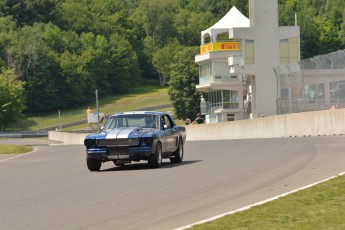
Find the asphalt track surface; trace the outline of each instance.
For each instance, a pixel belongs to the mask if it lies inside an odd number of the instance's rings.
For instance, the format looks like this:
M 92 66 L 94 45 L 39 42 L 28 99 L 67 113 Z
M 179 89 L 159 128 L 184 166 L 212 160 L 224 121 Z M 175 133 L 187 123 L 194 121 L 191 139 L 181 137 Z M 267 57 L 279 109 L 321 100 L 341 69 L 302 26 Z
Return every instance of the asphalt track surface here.
M 184 161 L 180 164 L 170 164 L 169 160 L 164 160 L 163 167 L 151 170 L 144 161 L 122 167 L 116 167 L 110 162 L 103 164 L 100 172 L 89 172 L 86 166 L 84 147 L 75 145 L 48 145 L 48 141 L 16 140 L 0 140 L 0 144 L 28 144 L 35 145 L 35 152 L 18 156 L 0 156 L 0 229 L 12 230 L 13 229 L 43 230 L 65 229 L 173 229 L 240 208 L 319 181 L 345 171 L 345 145 L 344 136 L 320 137 L 207 141 L 186 142 Z

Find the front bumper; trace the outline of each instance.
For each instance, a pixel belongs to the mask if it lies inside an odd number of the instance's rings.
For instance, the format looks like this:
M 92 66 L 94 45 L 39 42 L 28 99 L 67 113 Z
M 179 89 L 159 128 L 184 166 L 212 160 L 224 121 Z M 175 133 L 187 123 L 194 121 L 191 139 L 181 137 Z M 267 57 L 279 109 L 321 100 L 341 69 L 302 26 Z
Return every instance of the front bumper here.
M 146 147 L 115 147 L 93 148 L 87 148 L 86 151 L 87 156 L 94 159 L 98 159 L 103 161 L 118 160 L 130 160 L 132 161 L 147 160 L 148 158 L 152 153 L 152 147 L 148 147 L 144 146 Z

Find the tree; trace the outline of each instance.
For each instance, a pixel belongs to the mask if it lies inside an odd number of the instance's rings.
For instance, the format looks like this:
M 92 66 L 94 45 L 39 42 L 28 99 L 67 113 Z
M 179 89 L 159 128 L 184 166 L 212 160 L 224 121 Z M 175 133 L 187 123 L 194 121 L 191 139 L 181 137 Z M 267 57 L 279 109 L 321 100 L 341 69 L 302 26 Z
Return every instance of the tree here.
M 25 107 L 24 83 L 15 79 L 14 70 L 9 70 L 2 68 L 0 71 L 0 126 L 1 130 L 9 125 L 14 123 L 20 119 L 23 111 Z
M 58 65 L 51 55 L 51 50 L 44 38 L 45 24 L 37 23 L 32 26 L 24 26 L 14 33 L 11 46 L 8 47 L 7 52 L 8 58 L 7 67 L 15 69 L 16 78 L 25 82 L 27 105 L 27 112 L 31 114 L 37 114 L 52 111 L 63 101 L 60 98 L 59 90 L 61 85 L 58 82 L 59 70 Z
M 174 54 L 176 53 L 183 48 L 177 40 L 174 40 L 162 48 L 158 50 L 154 54 L 152 60 L 153 65 L 159 73 L 160 83 L 161 86 L 165 86 L 167 82 L 168 82 L 170 77 L 171 65 L 170 65 L 173 61 Z
M 11 43 L 12 37 L 11 37 L 13 32 L 12 31 L 16 29 L 16 25 L 14 21 L 10 18 L 12 17 L 6 16 L 8 17 L 0 17 L 0 68 L 6 66 L 7 54 L 7 50 Z
M 128 19 L 129 19 L 128 11 L 123 0 L 81 0 L 77 1 L 69 0 L 59 1 L 57 8 L 56 6 L 58 16 L 57 23 L 62 29 L 71 29 L 79 34 L 89 32 L 91 32 L 97 35 L 102 35 L 108 38 L 112 33 L 120 33 L 128 38 L 131 34 L 131 29 L 133 26 Z
M 294 25 L 294 15 L 297 14 L 298 18 L 298 25 L 300 26 L 301 42 L 301 58 L 307 58 L 322 54 L 324 54 L 344 48 L 345 46 L 344 40 L 342 40 L 343 31 L 342 26 L 344 14 L 343 8 L 344 2 L 343 0 L 306 0 L 302 1 L 298 0 L 279 0 L 279 17 L 281 25 Z
M 190 0 L 186 1 L 182 0 L 184 1 L 180 1 L 181 8 L 185 8 L 191 11 L 200 13 L 211 12 L 219 21 L 220 17 L 222 17 L 230 10 L 232 6 L 236 6 L 243 14 L 247 15 L 248 9 L 248 0 L 216 0 L 218 1 L 210 0 L 202 0 L 204 1 L 196 0 Z
M 104 95 L 120 93 L 130 89 L 143 79 L 157 80 L 160 76 L 161 85 L 165 85 L 173 73 L 189 77 L 193 75 L 186 75 L 186 70 L 172 69 L 174 65 L 185 66 L 188 60 L 191 68 L 195 66 L 193 57 L 179 52 L 179 56 L 187 60 L 177 60 L 174 55 L 184 46 L 200 46 L 200 32 L 211 26 L 227 13 L 235 5 L 243 14 L 248 16 L 248 0 L 105 0 L 0 0 L 0 68 L 13 69 L 17 79 L 25 82 L 26 106 L 26 113 L 35 114 L 45 113 L 86 103 L 96 88 Z M 305 58 L 345 48 L 345 22 L 344 0 L 279 0 L 279 21 L 282 26 L 293 26 L 296 12 L 301 36 L 301 57 Z
M 195 118 L 196 114 L 200 111 L 200 96 L 195 87 L 198 82 L 198 67 L 194 60 L 195 55 L 199 52 L 199 47 L 185 47 L 184 49 L 176 53 L 176 54 L 171 65 L 171 69 L 169 85 L 169 90 L 168 92 L 173 105 L 175 114 L 178 119 Z
M 198 13 L 189 11 L 185 9 L 181 9 L 178 14 L 175 15 L 174 22 L 177 33 L 175 36 L 177 37 L 182 45 L 189 46 L 196 46 L 200 44 L 200 32 L 206 29 L 213 24 L 210 23 L 214 17 L 213 13 L 208 12 Z
M 89 73 L 82 67 L 87 64 L 78 54 L 69 52 L 70 51 L 65 51 L 59 58 L 59 65 L 61 70 L 60 77 L 64 83 L 60 94 L 63 98 L 64 104 L 61 106 L 71 107 L 86 102 L 96 87 L 95 82 L 91 81 Z M 88 85 L 93 85 L 94 88 L 88 88 Z M 86 93 L 89 92 L 89 94 Z
M 66 30 L 71 29 L 79 34 L 90 31 L 89 26 L 93 24 L 94 19 L 95 15 L 90 11 L 90 5 L 87 3 L 90 1 L 74 1 L 68 0 L 59 2 L 56 8 L 58 17 L 57 21 L 61 28 Z
M 173 38 L 176 32 L 173 21 L 176 13 L 177 12 L 178 2 L 177 0 L 141 0 L 133 20 L 138 24 L 144 29 L 145 33 L 144 37 L 151 36 L 155 44 L 155 49 L 161 48 Z
M 140 70 L 139 66 L 138 57 L 135 51 L 131 45 L 129 41 L 123 38 L 118 34 L 113 34 L 110 39 L 109 43 L 110 47 L 110 58 L 112 65 L 111 72 L 109 80 L 110 86 L 112 87 L 111 92 L 113 94 L 117 94 L 121 92 L 125 92 L 137 85 L 140 75 Z
M 12 1 L 4 0 L 0 0 L 0 16 L 12 16 L 14 21 L 16 21 L 19 26 L 29 25 L 33 25 L 34 23 L 41 22 L 46 23 L 55 19 L 54 13 L 56 5 L 56 0 L 10 0 Z
M 312 57 L 318 54 L 319 54 L 320 43 L 319 42 L 320 29 L 314 20 L 313 14 L 313 10 L 311 9 L 306 9 L 306 11 L 299 17 L 301 32 L 301 57 L 303 58 L 307 58 Z
M 320 46 L 317 55 L 322 54 L 326 54 L 337 50 L 344 49 L 344 43 L 342 43 L 341 35 L 338 28 L 334 25 L 334 21 L 329 20 L 322 18 L 316 18 L 317 26 L 318 24 L 320 29 L 319 42 Z
M 155 45 L 153 40 L 152 37 L 148 36 L 147 36 L 143 39 L 142 44 L 143 48 L 138 50 L 138 60 L 141 67 L 142 72 L 143 76 L 144 77 L 148 79 L 157 79 L 157 73 L 154 68 L 152 62 L 152 58 L 155 51 Z

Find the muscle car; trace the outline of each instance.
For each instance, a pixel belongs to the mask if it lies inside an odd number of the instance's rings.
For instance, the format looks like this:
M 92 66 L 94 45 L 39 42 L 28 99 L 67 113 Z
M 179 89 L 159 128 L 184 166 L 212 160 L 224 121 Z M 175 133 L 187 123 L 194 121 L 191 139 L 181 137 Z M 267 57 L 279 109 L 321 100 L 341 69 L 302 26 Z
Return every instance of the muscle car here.
M 87 136 L 84 141 L 86 149 L 86 160 L 87 166 L 90 171 L 99 171 L 103 162 L 113 161 L 116 166 L 121 166 L 128 163 L 142 160 L 147 161 L 149 166 L 153 168 L 161 167 L 162 163 L 162 158 L 169 158 L 171 163 L 178 163 L 182 162 L 184 153 L 184 145 L 186 138 L 186 131 L 184 126 L 177 126 L 169 114 L 164 112 L 140 111 L 132 111 L 128 112 L 123 112 L 111 115 L 102 129 L 100 133 L 94 133 Z

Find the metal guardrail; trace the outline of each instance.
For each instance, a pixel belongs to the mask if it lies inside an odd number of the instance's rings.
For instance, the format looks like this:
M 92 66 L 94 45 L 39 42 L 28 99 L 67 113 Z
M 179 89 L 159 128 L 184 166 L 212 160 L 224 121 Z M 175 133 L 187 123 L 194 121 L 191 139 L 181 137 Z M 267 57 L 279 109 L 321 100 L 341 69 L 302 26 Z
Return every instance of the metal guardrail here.
M 48 131 L 25 131 L 21 132 L 0 132 L 0 138 L 23 138 L 40 137 L 44 137 L 48 136 Z

